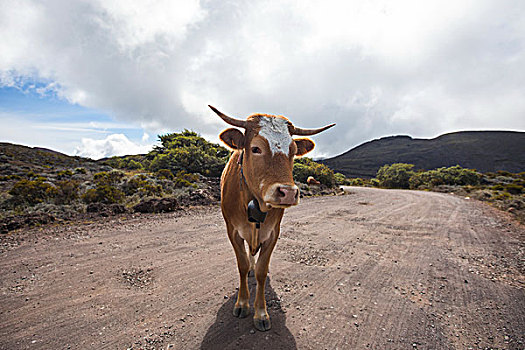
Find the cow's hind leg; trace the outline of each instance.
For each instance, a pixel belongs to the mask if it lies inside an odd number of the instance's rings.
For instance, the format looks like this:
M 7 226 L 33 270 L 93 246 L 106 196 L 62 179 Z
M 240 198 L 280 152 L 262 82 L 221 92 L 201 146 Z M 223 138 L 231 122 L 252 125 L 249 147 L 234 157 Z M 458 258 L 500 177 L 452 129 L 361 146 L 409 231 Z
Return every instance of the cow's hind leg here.
M 254 324 L 255 328 L 261 331 L 268 331 L 271 327 L 270 318 L 267 311 L 265 297 L 265 284 L 268 272 L 270 257 L 274 248 L 276 241 L 267 240 L 262 246 L 257 261 L 255 271 L 255 275 L 257 282 L 256 295 L 254 305 L 255 312 L 254 317 Z
M 240 277 L 240 285 L 237 299 L 233 311 L 233 316 L 244 318 L 249 314 L 249 299 L 250 297 L 247 278 L 250 264 L 244 244 L 244 240 L 240 236 L 236 230 L 228 228 L 228 235 L 236 255 Z

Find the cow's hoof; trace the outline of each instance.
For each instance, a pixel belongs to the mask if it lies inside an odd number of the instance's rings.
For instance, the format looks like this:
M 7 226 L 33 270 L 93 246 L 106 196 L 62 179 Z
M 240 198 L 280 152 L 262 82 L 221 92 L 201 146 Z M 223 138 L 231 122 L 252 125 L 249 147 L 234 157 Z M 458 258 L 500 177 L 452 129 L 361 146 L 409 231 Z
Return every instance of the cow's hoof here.
M 254 325 L 257 330 L 262 331 L 267 331 L 271 329 L 271 322 L 269 318 L 262 319 L 258 319 L 254 318 Z
M 235 317 L 244 318 L 249 315 L 249 307 L 239 307 L 235 306 L 233 310 L 233 314 Z

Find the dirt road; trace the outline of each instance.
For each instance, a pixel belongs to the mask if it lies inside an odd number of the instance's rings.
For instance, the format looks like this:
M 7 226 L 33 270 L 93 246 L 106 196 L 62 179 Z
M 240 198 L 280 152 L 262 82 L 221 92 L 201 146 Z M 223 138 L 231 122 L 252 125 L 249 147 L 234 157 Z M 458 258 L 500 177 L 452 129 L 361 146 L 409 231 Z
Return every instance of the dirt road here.
M 273 329 L 264 333 L 253 330 L 252 316 L 239 320 L 231 315 L 238 279 L 233 251 L 228 241 L 218 207 L 161 215 L 113 218 L 105 221 L 22 232 L 23 242 L 10 247 L 5 238 L 0 258 L 0 349 L 361 349 L 525 349 L 524 229 L 486 205 L 466 199 L 438 193 L 351 188 L 347 196 L 307 198 L 297 207 L 286 210 L 282 234 L 272 258 L 267 289 L 267 298 Z

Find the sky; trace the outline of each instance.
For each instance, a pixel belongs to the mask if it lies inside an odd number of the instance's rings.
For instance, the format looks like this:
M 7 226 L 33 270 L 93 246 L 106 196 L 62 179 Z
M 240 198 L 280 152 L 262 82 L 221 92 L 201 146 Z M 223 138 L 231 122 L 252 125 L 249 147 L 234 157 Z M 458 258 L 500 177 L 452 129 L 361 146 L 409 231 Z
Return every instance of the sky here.
M 218 134 L 228 126 L 207 107 L 209 103 L 228 115 L 243 118 L 253 113 L 284 115 L 299 127 L 314 128 L 336 122 L 336 127 L 315 136 L 316 148 L 310 155 L 316 157 L 336 156 L 368 140 L 393 135 L 408 135 L 419 138 L 432 138 L 444 133 L 462 130 L 525 130 L 525 2 L 498 0 L 335 1 L 327 0 L 234 1 L 64 0 L 33 1 L 21 0 L 0 0 L 0 141 L 43 147 L 95 159 L 115 155 L 146 153 L 157 140 L 157 135 L 191 129 L 213 142 L 219 142 Z

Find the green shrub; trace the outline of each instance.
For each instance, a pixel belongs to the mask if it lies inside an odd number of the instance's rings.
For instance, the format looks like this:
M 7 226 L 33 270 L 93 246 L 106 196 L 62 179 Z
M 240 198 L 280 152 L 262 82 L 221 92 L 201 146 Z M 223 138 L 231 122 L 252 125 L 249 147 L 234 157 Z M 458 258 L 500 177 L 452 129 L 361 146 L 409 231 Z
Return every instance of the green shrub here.
M 380 187 L 380 183 L 378 179 L 374 178 L 373 177 L 370 181 L 371 186 L 376 187 Z
M 79 181 L 71 180 L 64 180 L 56 182 L 56 186 L 57 194 L 54 201 L 58 204 L 71 204 L 79 198 L 78 186 L 79 187 L 80 183 Z
M 109 172 L 101 172 L 94 174 L 93 178 L 96 184 L 106 184 L 115 185 L 124 177 L 124 173 L 120 171 L 116 170 L 113 170 Z
M 522 186 L 522 187 L 525 186 L 525 180 L 517 178 L 518 179 L 514 179 L 513 182 L 514 184 Z
M 322 184 L 327 186 L 332 187 L 336 184 L 336 178 L 334 173 L 332 169 L 323 164 L 318 163 L 307 157 L 303 157 L 294 159 L 293 174 L 294 180 L 298 182 L 306 183 L 309 176 L 312 176 L 318 181 Z
M 463 168 L 457 165 L 448 168 L 444 167 L 432 170 L 424 171 L 419 171 L 411 176 L 409 180 L 409 184 L 411 189 L 430 188 L 435 187 L 440 185 L 475 186 L 480 184 L 481 174 L 477 173 L 475 170 Z
M 101 164 L 107 165 L 113 168 L 120 168 L 121 162 L 121 158 L 117 156 L 114 156 L 107 159 L 100 161 Z
M 334 174 L 335 182 L 338 185 L 348 185 L 348 180 L 344 174 L 340 173 L 336 173 Z
M 126 156 L 114 156 L 100 161 L 101 164 L 107 165 L 113 168 L 133 170 L 147 169 L 149 164 L 144 155 L 130 155 Z
M 517 184 L 511 183 L 513 184 L 509 184 L 505 185 L 505 191 L 511 194 L 516 195 L 523 193 L 523 186 Z
M 159 136 L 162 145 L 154 148 L 146 157 L 151 160 L 148 170 L 156 172 L 162 169 L 168 169 L 174 174 L 182 170 L 188 173 L 199 173 L 206 176 L 219 177 L 228 159 L 230 152 L 225 148 L 217 144 L 211 143 L 201 137 L 197 133 L 186 130 L 181 133 L 173 133 Z
M 143 169 L 143 168 L 142 164 L 132 159 L 128 162 L 128 163 L 126 167 L 127 169 L 134 170 Z
M 85 168 L 81 167 L 75 169 L 75 173 L 80 174 L 87 174 L 87 170 Z
M 138 192 L 142 196 L 160 196 L 162 193 L 162 186 L 157 184 L 150 180 L 144 174 L 140 174 L 130 178 L 123 186 L 124 191 L 126 195 L 132 195 Z
M 82 197 L 83 201 L 87 203 L 93 203 L 97 202 L 109 204 L 116 203 L 121 203 L 125 197 L 124 193 L 120 190 L 113 186 L 109 185 L 100 185 L 93 189 L 88 189 Z
M 509 193 L 505 192 L 503 192 L 498 194 L 493 197 L 493 200 L 502 200 L 511 199 L 512 197 Z
M 74 173 L 71 170 L 67 169 L 67 170 L 58 171 L 57 176 L 59 179 L 67 178 L 71 177 Z
M 108 172 L 102 172 L 94 174 L 94 180 L 96 187 L 92 189 L 88 189 L 82 197 L 84 202 L 89 203 L 99 202 L 109 204 L 122 202 L 125 197 L 125 193 L 116 187 L 124 175 L 122 172 L 116 170 Z
M 510 172 L 502 170 L 498 170 L 497 173 L 500 176 L 509 177 L 513 177 L 514 174 Z
M 43 178 L 39 178 L 34 180 L 23 179 L 15 183 L 9 192 L 12 196 L 12 202 L 16 205 L 21 205 L 26 204 L 32 206 L 49 200 L 53 198 L 57 195 L 57 189 L 52 184 L 45 182 Z
M 415 173 L 411 170 L 413 169 L 414 165 L 411 164 L 401 163 L 395 163 L 391 165 L 384 165 L 378 170 L 376 178 L 377 178 L 381 187 L 390 188 L 397 188 L 406 189 L 410 187 L 409 182 L 410 177 Z
M 353 186 L 365 186 L 365 181 L 361 178 L 350 178 L 352 179 L 348 179 L 348 185 Z
M 159 179 L 162 179 L 173 180 L 174 176 L 172 172 L 168 169 L 159 169 L 156 174 Z
M 182 170 L 178 172 L 177 173 L 173 181 L 175 188 L 190 187 L 194 187 L 194 188 L 198 187 L 193 183 L 198 181 L 199 179 L 198 175 L 186 173 L 186 172 Z

